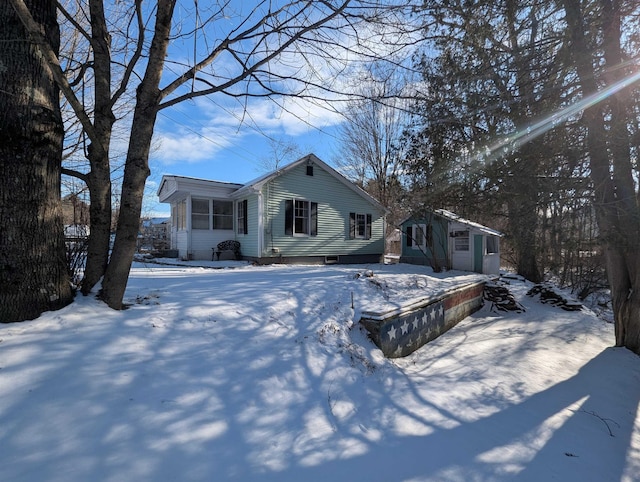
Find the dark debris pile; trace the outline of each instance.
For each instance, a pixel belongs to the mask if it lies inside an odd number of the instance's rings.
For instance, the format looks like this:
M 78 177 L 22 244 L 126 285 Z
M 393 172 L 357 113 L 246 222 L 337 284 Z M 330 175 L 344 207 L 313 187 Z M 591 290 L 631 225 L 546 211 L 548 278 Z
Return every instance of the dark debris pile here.
M 527 295 L 532 297 L 538 295 L 542 303 L 550 304 L 554 306 L 557 306 L 567 311 L 580 311 L 583 305 L 579 302 L 571 299 L 559 291 L 552 285 L 548 283 L 540 283 L 533 286 L 527 293 Z
M 500 281 L 492 281 L 485 283 L 484 292 L 484 299 L 492 303 L 492 310 L 494 307 L 498 310 L 503 311 L 509 311 L 522 312 L 526 311 L 522 305 L 516 301 L 514 297 L 510 292 L 506 284 Z

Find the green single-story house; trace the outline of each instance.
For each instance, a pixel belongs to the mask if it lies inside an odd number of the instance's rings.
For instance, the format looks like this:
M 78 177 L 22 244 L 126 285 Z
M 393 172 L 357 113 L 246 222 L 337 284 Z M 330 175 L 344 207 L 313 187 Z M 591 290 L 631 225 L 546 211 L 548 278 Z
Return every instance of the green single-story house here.
M 429 265 L 435 268 L 463 270 L 487 274 L 498 274 L 500 267 L 500 240 L 502 233 L 477 223 L 464 219 L 449 211 L 439 209 L 430 212 L 424 216 L 407 218 L 401 223 L 402 243 L 400 262 L 424 265 Z
M 241 244 L 242 259 L 260 263 L 357 263 L 380 262 L 384 253 L 385 207 L 312 153 L 300 159 L 245 185 L 170 175 L 163 176 L 158 192 L 160 202 L 171 203 L 170 247 L 183 259 L 212 259 L 212 251 L 221 241 L 234 240 Z

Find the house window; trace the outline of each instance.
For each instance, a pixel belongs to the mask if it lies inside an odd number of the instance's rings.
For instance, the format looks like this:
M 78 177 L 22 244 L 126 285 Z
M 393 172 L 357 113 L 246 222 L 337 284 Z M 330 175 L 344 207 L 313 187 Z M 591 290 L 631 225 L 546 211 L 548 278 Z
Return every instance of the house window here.
M 349 220 L 350 230 L 350 239 L 371 239 L 371 230 L 372 218 L 371 214 L 367 214 L 355 213 L 351 212 Z
M 495 236 L 488 235 L 487 237 L 486 235 L 486 254 L 497 254 L 498 252 L 498 238 Z
M 210 229 L 209 218 L 210 220 L 209 211 L 209 200 L 205 199 L 199 199 L 193 198 L 192 202 L 191 225 L 193 230 L 206 230 Z
M 237 234 L 248 234 L 247 212 L 248 204 L 248 200 L 244 200 L 237 203 Z
M 291 200 L 285 200 L 285 235 L 302 236 L 317 236 L 317 203 L 304 200 L 293 199 Z
M 233 201 L 223 201 L 213 200 L 213 229 L 228 230 L 233 230 Z
M 469 231 L 453 231 L 454 243 L 454 251 L 469 251 Z

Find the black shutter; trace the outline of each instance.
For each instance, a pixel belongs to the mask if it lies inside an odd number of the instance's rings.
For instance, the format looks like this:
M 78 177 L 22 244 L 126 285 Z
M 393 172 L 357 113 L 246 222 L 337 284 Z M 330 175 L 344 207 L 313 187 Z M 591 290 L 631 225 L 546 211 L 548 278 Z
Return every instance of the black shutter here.
M 293 235 L 293 200 L 285 200 L 285 235 Z
M 371 238 L 371 232 L 372 226 L 371 228 L 372 220 L 372 215 L 370 214 L 366 214 L 365 236 L 366 240 Z
M 413 243 L 412 242 L 412 236 L 413 238 L 412 230 L 412 226 L 407 226 L 406 231 L 406 245 L 407 247 L 411 247 Z
M 354 239 L 356 235 L 356 213 L 352 212 L 350 213 L 349 214 L 349 237 L 350 239 Z
M 313 236 L 317 236 L 318 227 L 317 210 L 317 203 L 315 202 L 310 202 L 310 235 Z
M 243 212 L 243 219 L 244 235 L 248 234 L 248 200 L 243 200 L 241 204 L 241 208 Z

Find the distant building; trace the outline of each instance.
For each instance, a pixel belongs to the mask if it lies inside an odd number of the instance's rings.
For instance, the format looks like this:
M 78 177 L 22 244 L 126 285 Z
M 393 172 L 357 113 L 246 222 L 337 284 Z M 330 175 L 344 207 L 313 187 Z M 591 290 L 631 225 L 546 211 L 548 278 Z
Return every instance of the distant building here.
M 138 239 L 138 249 L 150 251 L 157 250 L 164 250 L 169 248 L 170 218 L 166 217 L 154 217 L 150 218 L 145 218 L 141 220 L 141 227 Z
M 63 197 L 61 202 L 62 206 L 63 222 L 64 226 L 71 226 L 75 225 L 88 226 L 90 222 L 89 205 L 81 199 L 78 194 L 70 194 Z

